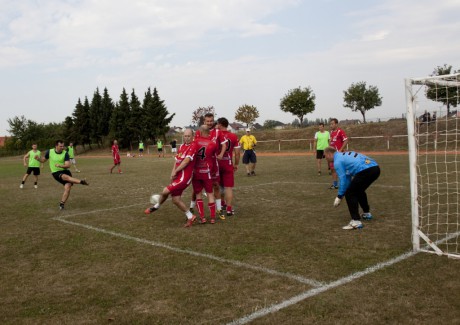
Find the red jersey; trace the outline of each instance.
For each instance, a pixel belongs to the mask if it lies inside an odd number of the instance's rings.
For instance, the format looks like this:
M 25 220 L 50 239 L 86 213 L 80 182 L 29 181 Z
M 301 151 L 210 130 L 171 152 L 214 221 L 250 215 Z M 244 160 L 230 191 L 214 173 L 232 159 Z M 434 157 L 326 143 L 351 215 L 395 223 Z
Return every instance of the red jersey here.
M 217 148 L 216 144 L 210 138 L 200 137 L 195 139 L 195 143 L 197 148 L 196 150 L 195 163 L 195 172 L 200 173 L 209 173 L 214 168 L 216 158 Z
M 113 157 L 116 158 L 118 156 L 119 158 L 119 149 L 118 145 L 112 145 L 112 149 L 111 147 Z
M 196 150 L 196 146 L 194 142 L 188 144 L 185 143 L 180 146 L 178 152 L 175 157 L 175 164 L 176 168 L 182 163 L 185 158 L 189 157 L 191 161 L 188 164 L 184 169 L 177 174 L 176 173 L 176 178 L 188 178 L 192 176 L 194 167 Z
M 330 138 L 331 138 L 330 142 L 330 146 L 334 147 L 339 151 L 341 150 L 344 142 L 348 139 L 345 133 L 342 129 L 338 128 L 336 130 L 331 132 Z
M 238 138 L 234 133 L 227 131 L 222 131 L 221 133 L 225 139 L 226 144 L 226 149 L 224 153 L 223 157 L 221 161 L 219 161 L 219 165 L 227 164 L 229 165 L 233 165 L 232 156 L 233 156 L 233 152 L 235 148 L 240 148 L 240 144 Z

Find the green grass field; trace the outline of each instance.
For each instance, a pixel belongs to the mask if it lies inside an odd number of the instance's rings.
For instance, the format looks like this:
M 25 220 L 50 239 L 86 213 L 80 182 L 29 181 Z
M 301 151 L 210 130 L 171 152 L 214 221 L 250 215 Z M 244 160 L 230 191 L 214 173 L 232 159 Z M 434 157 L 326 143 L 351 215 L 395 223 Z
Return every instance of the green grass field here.
M 184 215 L 168 201 L 151 216 L 144 216 L 150 194 L 160 191 L 168 182 L 173 159 L 152 157 L 122 159 L 123 174 L 108 174 L 111 158 L 76 157 L 82 173 L 74 176 L 88 179 L 90 186 L 74 186 L 65 211 L 57 211 L 63 188 L 51 176 L 47 166 L 42 170 L 37 191 L 30 177 L 22 191 L 18 188 L 24 171 L 20 158 L 0 158 L 1 227 L 0 232 L 0 324 L 98 324 L 110 322 L 120 324 L 221 324 L 250 322 L 254 324 L 397 324 L 460 324 L 460 261 L 427 254 L 412 254 L 408 162 L 406 156 L 375 156 L 382 169 L 381 178 L 367 191 L 375 220 L 365 222 L 363 230 L 347 231 L 340 229 L 350 220 L 345 202 L 337 208 L 332 207 L 336 192 L 328 189 L 330 182 L 323 163 L 323 176 L 317 176 L 313 156 L 259 157 L 256 177 L 246 177 L 242 168 L 236 177 L 235 202 L 236 216 L 212 225 L 196 225 L 189 229 L 183 229 Z M 183 199 L 188 204 L 191 191 L 187 190 Z

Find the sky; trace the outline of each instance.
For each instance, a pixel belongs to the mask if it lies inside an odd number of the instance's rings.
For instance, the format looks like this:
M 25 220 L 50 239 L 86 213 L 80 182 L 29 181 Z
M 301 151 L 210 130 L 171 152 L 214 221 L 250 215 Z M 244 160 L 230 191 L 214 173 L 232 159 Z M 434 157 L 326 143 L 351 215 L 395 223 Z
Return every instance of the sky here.
M 61 122 L 74 111 L 78 98 L 91 100 L 95 90 L 106 88 L 114 101 L 118 101 L 124 87 L 129 94 L 134 89 L 141 101 L 148 88 L 156 87 L 169 112 L 176 113 L 171 126 L 185 126 L 191 123 L 192 112 L 199 107 L 215 106 L 217 116 L 225 116 L 233 123 L 236 109 L 245 104 L 256 106 L 260 115 L 256 122 L 263 124 L 267 119 L 291 123 L 296 117 L 279 109 L 280 100 L 292 89 L 310 87 L 316 96 L 316 110 L 304 117 L 310 120 L 318 118 L 361 119 L 361 114 L 343 106 L 343 92 L 354 83 L 362 81 L 377 87 L 382 98 L 382 106 L 370 110 L 366 115 L 367 119 L 401 117 L 405 112 L 404 78 L 431 75 L 436 67 L 447 64 L 460 71 L 460 0 L 348 0 L 318 0 L 314 1 L 288 0 L 10 0 L 0 0 L 0 135 L 8 135 L 8 119 L 22 115 L 38 123 Z

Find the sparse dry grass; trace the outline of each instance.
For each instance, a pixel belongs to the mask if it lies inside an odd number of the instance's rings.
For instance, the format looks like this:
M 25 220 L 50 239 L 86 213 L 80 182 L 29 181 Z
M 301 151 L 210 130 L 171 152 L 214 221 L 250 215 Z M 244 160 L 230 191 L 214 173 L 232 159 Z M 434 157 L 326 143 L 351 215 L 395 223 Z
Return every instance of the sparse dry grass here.
M 376 156 L 382 167 L 382 176 L 369 191 L 370 202 L 376 218 L 359 231 L 344 232 L 341 227 L 349 221 L 345 203 L 336 209 L 331 208 L 335 193 L 327 189 L 330 179 L 328 175 L 317 177 L 313 156 L 260 157 L 256 177 L 246 177 L 242 170 L 237 176 L 236 217 L 215 224 L 182 229 L 184 217 L 169 201 L 151 217 L 143 215 L 150 193 L 159 192 L 166 183 L 173 159 L 150 157 L 122 160 L 124 175 L 108 174 L 110 158 L 78 158 L 81 175 L 91 182 L 89 187 L 74 186 L 66 211 L 59 213 L 57 206 L 63 188 L 44 170 L 38 191 L 33 189 L 30 180 L 23 191 L 18 188 L 23 171 L 19 160 L 0 159 L 0 194 L 2 198 L 0 241 L 0 323 L 5 324 L 98 324 L 110 321 L 120 324 L 223 324 L 302 293 L 313 287 L 294 280 L 226 262 L 235 261 L 327 283 L 393 258 L 410 250 L 410 216 L 407 156 Z M 460 324 L 460 304 L 459 261 L 424 254 L 420 254 L 405 261 L 303 301 L 280 311 L 256 320 L 255 324 L 366 323 Z M 186 250 L 214 256 L 222 260 L 187 254 Z M 68 224 L 55 220 L 57 215 L 77 224 Z M 171 246 L 175 251 L 157 245 Z

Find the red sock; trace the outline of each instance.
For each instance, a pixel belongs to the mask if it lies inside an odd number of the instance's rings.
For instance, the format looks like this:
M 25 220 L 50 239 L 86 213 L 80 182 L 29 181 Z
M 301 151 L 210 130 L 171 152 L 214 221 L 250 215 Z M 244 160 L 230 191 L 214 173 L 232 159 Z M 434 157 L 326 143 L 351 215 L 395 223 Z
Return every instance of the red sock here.
M 212 219 L 214 219 L 216 215 L 216 204 L 214 203 L 208 203 L 208 206 L 210 211 L 210 215 Z
M 224 199 L 223 200 L 222 198 L 221 203 L 222 206 L 226 206 L 226 203 Z
M 197 199 L 196 201 L 196 205 L 198 209 L 200 216 L 200 217 L 204 217 L 204 204 L 202 199 Z
M 230 213 L 232 212 L 232 206 L 228 205 L 227 206 L 226 211 Z

